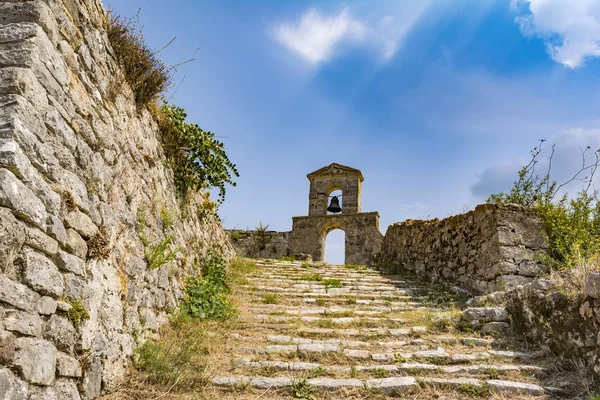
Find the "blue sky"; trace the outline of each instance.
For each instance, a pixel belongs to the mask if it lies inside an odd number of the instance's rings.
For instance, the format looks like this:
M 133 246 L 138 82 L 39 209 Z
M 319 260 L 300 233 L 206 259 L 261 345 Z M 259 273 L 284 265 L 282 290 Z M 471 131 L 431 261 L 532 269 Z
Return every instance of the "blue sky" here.
M 290 230 L 292 215 L 306 215 L 308 206 L 308 173 L 334 161 L 363 170 L 363 211 L 380 211 L 382 233 L 392 223 L 410 218 L 446 217 L 474 207 L 491 193 L 509 188 L 519 166 L 528 161 L 528 152 L 542 137 L 557 145 L 556 175 L 560 178 L 576 167 L 581 146 L 600 146 L 600 0 L 482 0 L 280 1 L 112 0 L 104 2 L 122 16 L 134 16 L 138 10 L 148 44 L 159 49 L 173 37 L 178 39 L 160 55 L 172 66 L 195 55 L 196 61 L 178 68 L 176 84 L 185 79 L 170 101 L 186 108 L 190 120 L 222 137 L 231 159 L 237 164 L 241 174 L 237 188 L 230 188 L 220 212 L 226 228 L 254 228 L 260 221 L 275 230 Z M 339 233 L 328 246 L 329 261 L 343 260 Z

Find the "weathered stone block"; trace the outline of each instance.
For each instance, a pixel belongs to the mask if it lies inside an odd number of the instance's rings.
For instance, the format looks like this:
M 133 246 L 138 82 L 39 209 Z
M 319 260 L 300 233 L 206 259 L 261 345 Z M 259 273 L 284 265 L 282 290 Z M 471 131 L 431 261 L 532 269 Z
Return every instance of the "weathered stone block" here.
M 58 376 L 66 377 L 79 378 L 82 376 L 82 369 L 80 364 L 78 360 L 62 352 L 57 352 L 57 372 Z
M 88 239 L 95 235 L 98 231 L 97 227 L 92 221 L 90 217 L 83 213 L 79 211 L 73 211 L 68 213 L 65 217 L 65 222 L 67 227 L 74 229 L 78 233 L 84 238 Z
M 99 358 L 94 358 L 90 364 L 89 368 L 84 371 L 84 375 L 82 385 L 84 395 L 88 399 L 94 399 L 100 396 L 101 392 L 102 376 L 102 366 L 101 362 Z
M 16 342 L 17 349 L 15 354 L 14 365 L 18 368 L 24 379 L 30 383 L 46 386 L 53 384 L 55 376 L 56 364 L 56 358 L 57 352 L 55 347 L 49 342 L 44 340 L 29 338 L 19 338 Z
M 65 298 L 74 300 L 83 298 L 86 284 L 85 280 L 81 277 L 71 273 L 64 274 L 65 286 L 64 294 Z
M 42 327 L 42 321 L 38 314 L 32 314 L 17 310 L 7 310 L 5 314 L 4 327 L 7 331 L 16 332 L 23 335 L 41 337 Z
M 56 391 L 54 387 L 41 387 L 31 385 L 29 392 L 29 400 L 59 400 Z
M 87 244 L 83 238 L 73 229 L 67 229 L 67 241 L 66 246 L 68 251 L 77 256 L 81 258 L 86 258 L 88 249 Z
M 595 273 L 591 275 L 590 276 L 586 284 L 586 295 L 595 299 L 599 299 L 600 297 L 600 273 Z
M 11 363 L 14 357 L 15 350 L 16 346 L 16 340 L 15 336 L 11 333 L 4 330 L 0 330 L 0 363 L 5 365 Z
M 17 378 L 6 368 L 0 366 L 0 400 L 28 400 L 29 396 L 28 388 L 26 384 Z
M 0 25 L 0 43 L 5 43 L 18 41 L 27 39 L 33 37 L 36 33 L 36 29 L 37 25 L 33 23 L 24 22 L 22 23 L 13 23 L 5 25 Z
M 47 224 L 47 233 L 52 237 L 58 241 L 62 246 L 65 246 L 67 242 L 67 232 L 64 226 L 62 221 L 57 217 L 53 215 L 48 215 Z
M 26 311 L 34 311 L 37 303 L 40 297 L 40 295 L 30 289 L 26 286 L 8 279 L 4 274 L 0 274 L 0 300 L 13 306 Z
M 37 306 L 37 310 L 39 314 L 46 315 L 50 315 L 55 313 L 57 308 L 57 301 L 52 298 L 47 296 L 42 296 L 38 302 Z
M 24 263 L 23 279 L 30 287 L 39 292 L 56 297 L 62 296 L 64 288 L 64 281 L 62 276 L 55 264 L 46 257 L 32 250 L 25 250 L 23 255 Z
M 0 207 L 0 271 L 5 271 L 13 262 L 15 258 L 20 252 L 21 248 L 25 241 L 25 228 L 24 224 L 16 219 L 8 208 Z
M 85 261 L 78 257 L 64 251 L 59 251 L 56 260 L 57 264 L 59 268 L 65 271 L 71 272 L 79 276 L 85 276 Z
M 76 386 L 71 380 L 65 379 L 61 379 L 56 382 L 55 388 L 58 400 L 82 400 Z
M 58 400 L 82 400 L 79 393 L 77 387 L 74 382 L 68 379 L 61 379 L 56 382 L 55 388 Z
M 36 228 L 27 227 L 26 232 L 26 244 L 35 249 L 41 251 L 50 256 L 54 256 L 58 251 L 58 242 L 50 237 L 40 230 Z
M 517 287 L 528 283 L 532 281 L 532 278 L 516 275 L 504 275 L 498 277 L 495 282 L 497 290 L 502 290 L 506 291 L 511 290 Z
M 44 338 L 51 341 L 59 349 L 68 353 L 72 353 L 76 339 L 76 331 L 71 322 L 66 318 L 55 314 L 51 316 L 44 329 Z
M 28 188 L 11 172 L 5 169 L 0 169 L 0 206 L 4 206 L 12 209 L 17 216 L 35 224 L 44 229 L 46 225 L 46 211 L 42 201 L 35 196 L 32 191 Z

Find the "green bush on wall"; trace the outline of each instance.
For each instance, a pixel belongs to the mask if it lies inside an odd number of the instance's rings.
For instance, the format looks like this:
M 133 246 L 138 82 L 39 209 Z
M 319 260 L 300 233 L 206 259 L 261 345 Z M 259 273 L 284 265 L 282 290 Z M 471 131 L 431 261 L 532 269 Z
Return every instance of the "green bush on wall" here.
M 543 221 L 547 233 L 549 244 L 549 258 L 543 261 L 554 269 L 570 269 L 583 266 L 587 269 L 598 267 L 600 256 L 600 199 L 597 191 L 593 189 L 593 180 L 597 169 L 600 165 L 600 149 L 594 152 L 593 162 L 586 162 L 586 157 L 590 151 L 589 147 L 583 151 L 583 166 L 574 174 L 572 179 L 560 184 L 551 179 L 551 164 L 555 150 L 553 146 L 549 161 L 549 167 L 543 176 L 535 174 L 535 168 L 542 150 L 543 139 L 538 146 L 531 151 L 532 158 L 529 164 L 523 167 L 518 174 L 518 178 L 508 193 L 503 192 L 491 195 L 487 202 L 498 204 L 517 204 L 534 209 Z M 583 182 L 583 188 L 574 196 L 564 195 L 557 199 L 557 195 L 568 184 L 576 181 Z

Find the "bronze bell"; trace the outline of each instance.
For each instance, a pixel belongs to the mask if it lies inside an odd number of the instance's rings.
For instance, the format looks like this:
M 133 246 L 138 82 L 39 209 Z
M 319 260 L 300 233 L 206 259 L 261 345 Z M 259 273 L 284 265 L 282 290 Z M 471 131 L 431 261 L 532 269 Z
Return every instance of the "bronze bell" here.
M 329 207 L 326 210 L 332 213 L 340 213 L 342 210 L 339 204 L 339 201 L 337 196 L 333 196 L 330 203 Z

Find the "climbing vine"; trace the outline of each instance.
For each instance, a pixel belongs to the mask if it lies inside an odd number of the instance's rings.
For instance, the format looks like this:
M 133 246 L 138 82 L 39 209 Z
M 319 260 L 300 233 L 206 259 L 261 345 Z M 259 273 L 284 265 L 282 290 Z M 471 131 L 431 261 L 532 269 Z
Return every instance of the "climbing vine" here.
M 226 193 L 226 185 L 237 186 L 233 179 L 240 176 L 235 165 L 231 162 L 225 151 L 224 144 L 216 139 L 214 133 L 202 130 L 199 126 L 186 121 L 187 115 L 184 109 L 173 105 L 165 104 L 162 108 L 162 114 L 159 119 L 163 145 L 169 165 L 173 169 L 176 187 L 180 195 L 184 197 L 190 191 L 197 191 L 202 189 L 219 188 L 219 204 L 224 200 Z

